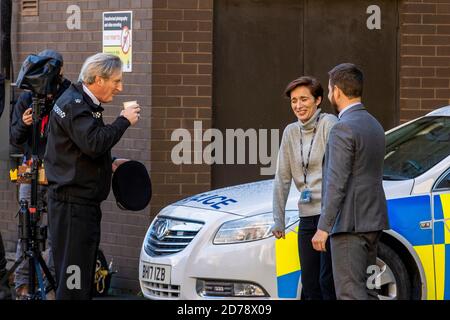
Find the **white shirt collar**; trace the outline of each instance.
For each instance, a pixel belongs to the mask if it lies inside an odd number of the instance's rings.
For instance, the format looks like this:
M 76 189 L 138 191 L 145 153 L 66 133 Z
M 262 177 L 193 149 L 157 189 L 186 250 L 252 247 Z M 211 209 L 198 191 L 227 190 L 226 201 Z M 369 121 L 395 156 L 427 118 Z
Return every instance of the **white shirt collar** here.
M 356 102 L 358 103 L 354 103 L 349 105 L 342 110 L 340 112 L 338 116 L 339 120 L 341 118 L 344 113 L 352 107 L 358 105 L 362 104 L 360 103 L 362 102 Z
M 98 107 L 101 103 L 100 102 L 95 96 L 88 88 L 88 87 L 83 84 L 83 89 L 86 94 L 92 99 L 93 103 L 97 105 Z

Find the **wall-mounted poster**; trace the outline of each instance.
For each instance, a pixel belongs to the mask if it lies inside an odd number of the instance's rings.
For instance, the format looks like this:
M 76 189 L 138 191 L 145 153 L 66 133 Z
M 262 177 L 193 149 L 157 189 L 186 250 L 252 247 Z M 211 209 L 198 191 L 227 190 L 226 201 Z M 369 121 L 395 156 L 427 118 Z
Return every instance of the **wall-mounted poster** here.
M 132 18 L 133 16 L 132 11 L 125 11 L 121 12 L 103 12 L 103 52 L 113 54 L 119 56 L 123 63 L 123 72 L 132 72 Z

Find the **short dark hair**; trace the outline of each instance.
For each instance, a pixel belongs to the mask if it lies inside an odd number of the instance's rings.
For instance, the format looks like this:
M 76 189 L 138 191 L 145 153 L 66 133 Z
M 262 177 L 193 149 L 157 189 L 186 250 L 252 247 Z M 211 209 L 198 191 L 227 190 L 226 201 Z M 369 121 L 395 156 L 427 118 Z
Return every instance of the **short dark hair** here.
M 360 68 L 355 65 L 351 63 L 342 63 L 333 68 L 329 73 L 331 87 L 337 86 L 347 97 L 352 98 L 358 98 L 362 96 L 363 90 L 363 73 Z
M 315 99 L 319 98 L 319 97 L 323 99 L 323 93 L 324 91 L 322 86 L 319 81 L 315 78 L 310 76 L 303 76 L 294 80 L 288 84 L 285 90 L 285 95 L 289 98 L 290 98 L 291 92 L 298 87 L 304 86 L 308 88 Z

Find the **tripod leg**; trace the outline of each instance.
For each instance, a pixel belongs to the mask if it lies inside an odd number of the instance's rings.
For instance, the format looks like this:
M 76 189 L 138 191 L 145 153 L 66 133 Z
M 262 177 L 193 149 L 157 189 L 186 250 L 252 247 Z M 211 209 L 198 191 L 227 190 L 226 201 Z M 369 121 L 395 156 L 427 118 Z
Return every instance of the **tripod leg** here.
M 40 254 L 37 258 L 39 263 L 41 266 L 43 270 L 46 277 L 50 284 L 50 289 L 49 287 L 46 293 L 47 293 L 52 290 L 55 290 L 56 293 L 56 283 L 49 269 L 41 255 Z
M 38 285 L 40 289 L 41 300 L 46 300 L 46 292 L 45 287 L 43 281 L 41 270 L 39 264 L 40 264 L 39 259 L 40 258 L 36 258 L 35 260 L 34 258 L 35 263 L 35 267 L 37 279 L 38 281 Z
M 34 259 L 34 253 L 33 255 L 29 257 L 29 294 L 32 299 L 34 299 L 36 291 L 35 285 L 36 279 L 35 280 L 36 272 Z

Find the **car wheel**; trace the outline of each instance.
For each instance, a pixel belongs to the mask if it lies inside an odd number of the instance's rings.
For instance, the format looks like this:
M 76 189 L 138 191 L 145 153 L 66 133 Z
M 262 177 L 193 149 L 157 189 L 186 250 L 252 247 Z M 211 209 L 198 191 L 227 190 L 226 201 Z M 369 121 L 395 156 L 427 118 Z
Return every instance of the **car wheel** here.
M 411 293 L 411 283 L 407 269 L 397 253 L 385 244 L 380 242 L 378 248 L 377 266 L 379 267 L 380 272 L 377 277 L 377 283 L 380 287 L 375 292 L 380 300 L 405 300 L 410 299 Z

